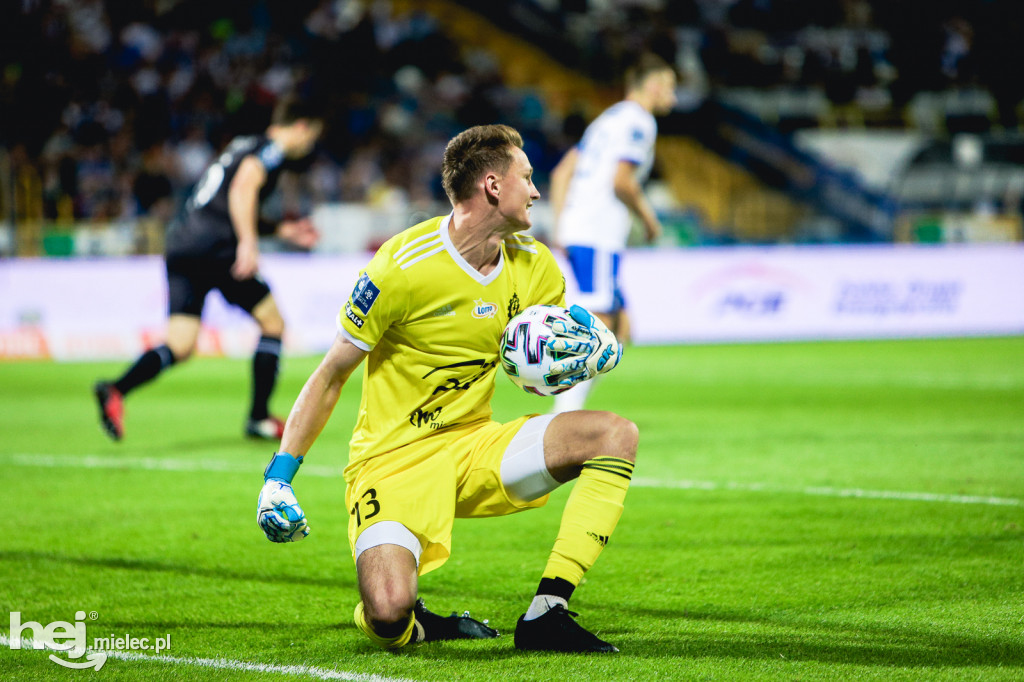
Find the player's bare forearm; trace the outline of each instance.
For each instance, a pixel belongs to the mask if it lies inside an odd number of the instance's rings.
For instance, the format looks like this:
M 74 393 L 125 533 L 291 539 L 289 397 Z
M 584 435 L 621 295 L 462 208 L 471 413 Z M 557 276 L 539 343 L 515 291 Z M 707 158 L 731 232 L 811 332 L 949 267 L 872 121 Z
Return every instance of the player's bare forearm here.
M 238 171 L 230 184 L 228 195 L 228 206 L 232 225 L 239 242 L 258 239 L 258 218 L 259 192 L 266 180 L 267 174 L 262 164 L 254 156 L 248 156 L 241 161 Z
M 301 390 L 287 419 L 280 449 L 296 457 L 306 455 L 323 429 L 334 410 L 344 384 L 366 354 L 345 338 L 339 336 Z
M 320 367 L 307 381 L 300 393 L 287 419 L 280 449 L 297 457 L 306 454 L 326 424 L 336 404 L 341 392 L 341 385 L 324 378 Z
M 577 164 L 578 156 L 578 150 L 573 146 L 563 157 L 552 171 L 550 186 L 550 201 L 553 211 L 555 234 L 557 238 L 557 228 L 560 215 L 563 209 L 569 186 Z
M 641 220 L 645 231 L 645 236 L 650 243 L 656 240 L 662 235 L 662 226 L 641 187 L 633 175 L 631 169 L 628 173 L 621 166 L 615 178 L 614 187 L 616 197 L 632 212 Z
M 238 240 L 235 262 L 232 267 L 232 275 L 239 280 L 247 279 L 255 275 L 258 269 L 258 219 L 259 191 L 266 180 L 266 172 L 263 166 L 255 157 L 250 156 L 243 159 L 236 174 L 231 183 L 228 194 L 228 205 L 232 226 Z
M 663 230 L 662 226 L 653 209 L 650 205 L 645 196 L 641 195 L 641 210 L 637 212 L 643 224 L 647 241 L 651 243 L 655 242 L 662 234 Z

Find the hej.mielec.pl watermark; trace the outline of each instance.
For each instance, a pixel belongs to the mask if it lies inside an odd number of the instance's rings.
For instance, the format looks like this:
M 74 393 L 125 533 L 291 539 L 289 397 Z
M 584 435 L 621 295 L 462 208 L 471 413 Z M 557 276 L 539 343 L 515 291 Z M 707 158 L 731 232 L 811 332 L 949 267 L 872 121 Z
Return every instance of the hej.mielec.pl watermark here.
M 13 650 L 21 649 L 23 644 L 32 648 L 64 652 L 67 659 L 50 654 L 49 658 L 56 663 L 65 667 L 78 669 L 91 668 L 100 669 L 106 661 L 109 651 L 154 651 L 158 654 L 169 649 L 171 645 L 171 633 L 161 637 L 133 637 L 127 634 L 122 635 L 113 633 L 104 637 L 94 637 L 90 646 L 86 631 L 86 619 L 94 621 L 98 619 L 98 615 L 94 610 L 87 615 L 85 611 L 76 611 L 74 622 L 56 621 L 45 625 L 32 621 L 23 622 L 21 611 L 10 612 L 9 646 Z M 30 638 L 25 635 L 27 630 L 30 634 Z

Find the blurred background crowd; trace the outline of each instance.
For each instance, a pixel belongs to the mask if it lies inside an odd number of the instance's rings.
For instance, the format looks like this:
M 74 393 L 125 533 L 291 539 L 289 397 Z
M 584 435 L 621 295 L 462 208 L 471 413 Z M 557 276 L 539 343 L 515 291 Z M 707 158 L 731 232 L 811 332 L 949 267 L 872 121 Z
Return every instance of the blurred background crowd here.
M 919 240 L 949 241 L 940 220 L 919 218 L 938 200 L 947 212 L 995 215 L 1006 224 L 995 235 L 1019 240 L 1019 208 L 1024 189 L 1022 144 L 1024 2 L 1011 0 L 518 0 L 502 3 L 378 0 L 258 0 L 241 4 L 199 0 L 11 0 L 0 7 L 0 227 L 0 254 L 61 251 L 43 238 L 76 225 L 123 225 L 120 252 L 159 251 L 159 231 L 178 214 L 188 191 L 214 156 L 235 135 L 263 131 L 274 103 L 289 91 L 324 102 L 330 126 L 303 176 L 283 185 L 276 217 L 309 214 L 316 206 L 336 204 L 430 212 L 445 201 L 437 173 L 445 141 L 469 125 L 504 121 L 522 132 L 543 193 L 548 172 L 593 116 L 621 94 L 619 78 L 629 55 L 652 49 L 678 67 L 680 78 L 679 109 L 660 125 L 665 138 L 654 180 L 665 187 L 658 202 L 678 243 Z M 869 172 L 836 165 L 834 142 L 815 153 L 813 133 L 900 133 L 902 171 L 873 182 Z

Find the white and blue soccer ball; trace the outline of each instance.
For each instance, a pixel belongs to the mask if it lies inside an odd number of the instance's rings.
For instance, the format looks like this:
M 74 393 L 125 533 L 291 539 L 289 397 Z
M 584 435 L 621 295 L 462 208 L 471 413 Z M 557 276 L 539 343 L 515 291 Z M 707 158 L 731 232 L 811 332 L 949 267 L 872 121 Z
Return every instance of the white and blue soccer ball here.
M 512 318 L 506 326 L 500 344 L 499 353 L 502 366 L 512 382 L 527 392 L 543 396 L 552 396 L 567 390 L 580 381 L 589 379 L 614 367 L 621 357 L 621 348 L 614 336 L 600 320 L 588 314 L 590 326 L 580 324 L 570 316 L 569 310 L 557 305 L 533 305 Z M 556 329 L 559 337 L 587 346 L 588 352 L 562 352 L 552 349 L 549 344 L 556 336 Z

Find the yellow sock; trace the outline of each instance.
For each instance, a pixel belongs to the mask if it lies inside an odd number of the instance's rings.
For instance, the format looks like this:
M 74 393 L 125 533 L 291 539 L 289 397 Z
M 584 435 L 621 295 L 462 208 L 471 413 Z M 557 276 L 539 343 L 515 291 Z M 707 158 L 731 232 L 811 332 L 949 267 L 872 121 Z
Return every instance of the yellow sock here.
M 607 456 L 593 458 L 585 463 L 565 506 L 558 535 L 543 574 L 543 578 L 562 578 L 575 586 L 579 584 L 584 574 L 594 563 L 608 541 L 621 515 L 625 498 L 634 468 L 634 462 L 620 458 Z
M 366 620 L 364 613 L 364 607 L 361 600 L 355 608 L 354 615 L 354 621 L 358 628 L 375 644 L 382 648 L 391 649 L 396 649 L 405 646 L 411 639 L 414 628 L 415 618 L 413 614 L 410 614 L 408 625 L 402 633 L 396 637 L 388 638 L 382 637 L 375 633 L 370 625 Z

